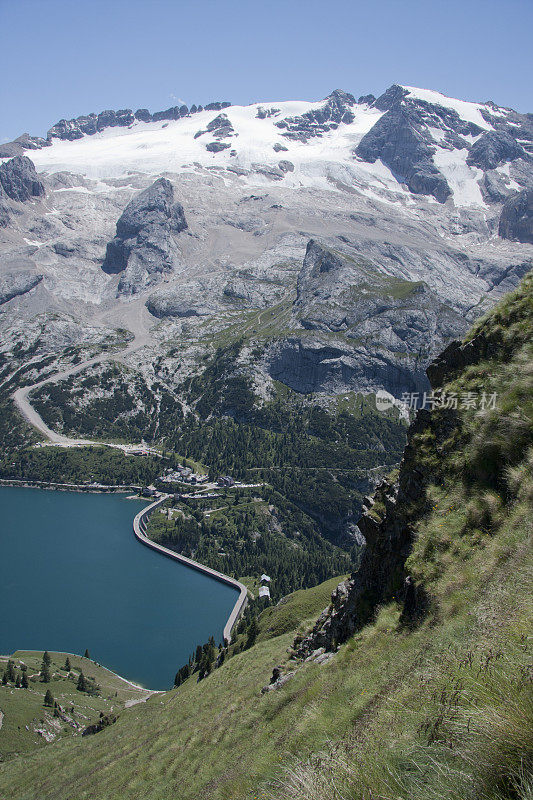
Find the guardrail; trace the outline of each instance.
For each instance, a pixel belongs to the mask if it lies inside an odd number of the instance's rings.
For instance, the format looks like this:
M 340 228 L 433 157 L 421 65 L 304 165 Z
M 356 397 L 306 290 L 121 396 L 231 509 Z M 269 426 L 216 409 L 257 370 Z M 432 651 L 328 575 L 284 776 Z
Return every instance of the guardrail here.
M 142 543 L 168 557 L 180 562 L 189 567 L 205 574 L 239 591 L 239 596 L 231 612 L 223 631 L 224 640 L 229 644 L 231 640 L 232 631 L 247 603 L 248 592 L 245 586 L 237 580 L 175 552 L 153 541 L 146 536 L 147 520 L 151 513 L 167 499 L 170 495 L 163 495 L 138 513 L 133 522 L 133 528 L 136 538 Z

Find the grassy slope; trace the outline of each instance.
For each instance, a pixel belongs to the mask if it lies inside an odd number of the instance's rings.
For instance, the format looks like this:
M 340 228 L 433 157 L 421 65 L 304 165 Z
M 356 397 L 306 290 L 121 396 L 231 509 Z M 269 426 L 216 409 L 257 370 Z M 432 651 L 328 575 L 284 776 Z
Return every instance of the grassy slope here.
M 34 651 L 18 651 L 11 656 L 18 673 L 21 662 L 28 666 L 28 676 L 36 676 L 35 681 L 30 678 L 28 689 L 18 689 L 11 685 L 6 686 L 0 685 L 0 710 L 5 714 L 0 732 L 0 760 L 46 745 L 46 738 L 36 732 L 36 728 L 44 730 L 46 734 L 53 734 L 54 739 L 67 737 L 79 731 L 65 722 L 53 720 L 52 710 L 43 706 L 44 694 L 48 688 L 62 708 L 68 710 L 68 717 L 83 728 L 98 721 L 99 713 L 120 713 L 125 701 L 146 698 L 146 690 L 136 688 L 125 680 L 89 659 L 78 656 L 70 656 L 72 673 L 75 680 L 68 679 L 64 666 L 67 654 L 50 652 L 52 680 L 45 684 L 36 679 L 41 667 L 43 653 Z M 81 669 L 85 676 L 94 677 L 101 690 L 97 697 L 76 690 L 76 682 Z M 0 660 L 0 672 L 4 670 L 7 660 Z M 73 705 L 74 713 L 69 712 Z
M 173 796 L 185 800 L 272 797 L 278 800 L 333 800 L 337 798 L 389 798 L 393 800 L 528 800 L 532 797 L 533 703 L 531 688 L 531 546 L 533 491 L 532 410 L 533 384 L 533 282 L 531 278 L 484 322 L 485 330 L 505 330 L 506 356 L 468 369 L 448 388 L 475 392 L 481 385 L 499 393 L 499 412 L 460 411 L 447 443 L 437 445 L 427 433 L 414 442 L 422 471 L 441 476 L 429 485 L 430 511 L 417 521 L 416 537 L 408 568 L 430 596 L 429 613 L 414 630 L 400 626 L 401 603 L 394 600 L 379 609 L 373 622 L 360 631 L 325 665 L 304 664 L 282 689 L 260 695 L 274 665 L 287 662 L 293 632 L 283 632 L 319 611 L 324 599 L 316 589 L 316 608 L 306 591 L 263 617 L 258 644 L 231 659 L 199 685 L 190 679 L 182 687 L 123 713 L 117 724 L 88 740 L 63 741 L 0 767 L 0 791 L 17 800 L 38 798 L 167 800 Z

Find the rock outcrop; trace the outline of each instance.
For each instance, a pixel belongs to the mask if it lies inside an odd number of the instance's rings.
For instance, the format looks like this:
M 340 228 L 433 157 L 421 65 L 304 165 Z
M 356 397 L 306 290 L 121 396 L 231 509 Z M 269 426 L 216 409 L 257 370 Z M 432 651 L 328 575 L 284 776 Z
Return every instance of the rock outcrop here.
M 128 127 L 136 121 L 147 122 L 170 121 L 179 119 L 203 110 L 203 106 L 194 104 L 189 109 L 185 104 L 151 114 L 147 108 L 139 109 L 133 113 L 131 109 L 109 110 L 102 111 L 98 114 L 93 113 L 68 120 L 64 119 L 59 120 L 47 133 L 47 140 L 38 140 L 37 137 L 32 137 L 39 147 L 49 145 L 54 138 L 71 141 L 81 138 L 85 135 L 92 135 L 110 127 Z M 228 101 L 210 103 L 205 106 L 205 110 L 221 110 L 231 105 Z
M 518 193 L 508 198 L 504 204 L 500 217 L 498 233 L 501 238 L 507 239 L 519 242 L 533 244 L 533 189 L 529 189 Z
M 196 139 L 208 133 L 217 141 L 209 142 L 206 146 L 207 151 L 216 153 L 228 148 L 232 145 L 226 143 L 222 143 L 221 140 L 233 137 L 235 133 L 231 122 L 225 113 L 221 113 L 207 124 L 205 129 L 197 131 L 194 137 Z
M 398 398 L 404 393 L 428 390 L 425 368 L 446 342 L 462 333 L 467 325 L 463 317 L 441 301 L 438 296 L 425 282 L 392 277 L 387 267 L 402 264 L 403 272 L 415 265 L 431 261 L 432 255 L 376 242 L 358 242 L 357 247 L 366 257 L 352 250 L 350 255 L 327 247 L 310 239 L 297 283 L 297 296 L 292 309 L 292 329 L 303 328 L 302 334 L 283 338 L 269 345 L 265 353 L 265 364 L 269 375 L 301 393 L 358 391 L 371 392 L 383 387 Z
M 433 163 L 432 157 L 435 150 L 407 110 L 400 106 L 394 106 L 380 118 L 373 127 L 361 140 L 355 151 L 356 155 L 366 162 L 373 163 L 379 159 L 388 166 L 398 180 L 406 184 L 412 193 L 434 196 L 441 204 L 450 196 L 451 190 L 446 180 Z
M 24 155 L 26 150 L 31 150 L 40 149 L 51 144 L 51 142 L 40 137 L 30 136 L 27 132 L 13 141 L 0 144 L 0 158 L 11 158 L 20 155 Z
M 325 99 L 324 104 L 320 108 L 306 112 L 300 116 L 294 117 L 288 117 L 274 124 L 283 131 L 282 135 L 287 138 L 305 142 L 312 137 L 320 136 L 327 131 L 337 128 L 340 123 L 349 124 L 354 121 L 354 115 L 351 109 L 357 103 L 354 96 L 341 90 L 335 90 Z
M 128 204 L 116 225 L 116 236 L 108 245 L 102 269 L 109 274 L 123 273 L 119 283 L 118 291 L 122 294 L 133 294 L 153 283 L 162 272 L 171 272 L 176 254 L 173 236 L 188 228 L 181 203 L 174 203 L 174 194 L 172 185 L 166 178 L 160 178 L 138 195 Z
M 21 270 L 20 272 L 14 272 L 4 273 L 0 278 L 0 305 L 4 304 L 14 298 L 25 294 L 38 285 L 43 280 L 43 275 Z
M 33 163 L 27 156 L 17 156 L 0 165 L 0 199 L 3 195 L 18 202 L 25 202 L 33 198 L 41 197 L 45 195 L 45 188 L 36 171 Z
M 468 165 L 478 167 L 484 170 L 492 170 L 502 163 L 527 156 L 522 146 L 507 131 L 490 131 L 482 136 L 473 143 L 466 160 Z
M 414 436 L 431 426 L 431 413 L 421 409 L 408 431 L 408 440 L 400 467 L 398 482 L 393 484 L 385 480 L 379 484 L 372 498 L 365 498 L 362 515 L 357 524 L 364 541 L 359 569 L 333 591 L 330 607 L 323 611 L 309 635 L 297 638 L 294 644 L 297 658 L 306 659 L 319 648 L 324 648 L 326 652 L 334 650 L 368 622 L 377 605 L 401 594 L 406 577 L 403 566 L 411 549 L 416 517 L 426 506 L 425 487 L 428 477 L 417 468 L 416 454 L 412 444 Z

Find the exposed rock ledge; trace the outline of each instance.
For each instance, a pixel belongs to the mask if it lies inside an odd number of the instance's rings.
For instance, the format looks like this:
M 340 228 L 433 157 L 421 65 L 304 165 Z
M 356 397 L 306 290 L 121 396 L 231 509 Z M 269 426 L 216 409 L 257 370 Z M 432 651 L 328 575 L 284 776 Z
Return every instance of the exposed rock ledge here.
M 4 274 L 0 279 L 0 305 L 4 304 L 16 297 L 24 294 L 28 292 L 40 283 L 43 279 L 43 275 L 25 271 L 23 272 L 13 272 Z

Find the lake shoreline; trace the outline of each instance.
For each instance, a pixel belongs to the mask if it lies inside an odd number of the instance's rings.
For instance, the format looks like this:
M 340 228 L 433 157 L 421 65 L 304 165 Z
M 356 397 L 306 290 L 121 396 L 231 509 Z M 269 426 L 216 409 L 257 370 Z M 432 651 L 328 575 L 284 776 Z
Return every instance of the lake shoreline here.
M 137 492 L 143 487 L 136 485 L 110 485 L 98 484 L 94 485 L 88 484 L 80 484 L 58 483 L 50 481 L 34 481 L 27 479 L 15 479 L 5 478 L 0 480 L 0 486 L 16 488 L 36 488 L 50 490 L 69 492 L 85 492 L 103 494 L 107 494 L 129 492 Z M 140 497 L 138 499 L 142 500 L 144 498 Z
M 133 529 L 136 539 L 146 546 L 168 558 L 176 560 L 182 564 L 226 585 L 240 593 L 234 605 L 223 630 L 224 642 L 228 644 L 231 642 L 233 628 L 247 605 L 248 599 L 248 589 L 236 579 L 205 565 L 195 561 L 156 542 L 147 536 L 147 520 L 151 513 L 167 499 L 170 495 L 163 495 L 137 513 L 133 521 Z
M 175 556 L 173 565 L 158 552 L 147 558 L 147 547 L 140 548 L 132 530 L 132 518 L 151 501 L 135 496 L 140 504 L 136 509 L 123 502 L 132 486 L 121 485 L 115 489 L 81 486 L 77 493 L 73 486 L 44 481 L 0 480 L 0 491 L 13 493 L 6 496 L 2 551 L 8 569 L 1 594 L 8 610 L 1 625 L 4 654 L 25 648 L 77 653 L 80 627 L 83 631 L 83 648 L 87 641 L 97 655 L 97 663 L 146 692 L 170 690 L 176 669 L 185 663 L 196 646 L 213 635 L 220 638 L 235 603 L 235 587 L 221 584 L 184 567 Z M 61 586 L 61 590 L 47 596 L 47 602 L 43 605 L 40 590 L 43 568 L 49 576 L 51 585 Z M 66 609 L 64 597 L 77 597 L 76 623 Z M 29 615 L 15 599 L 15 589 L 23 594 L 33 612 Z M 169 611 L 157 626 L 153 624 L 154 614 L 163 607 Z M 33 553 L 31 561 L 27 559 L 28 546 Z M 100 584 L 108 589 L 99 591 Z M 118 636 L 113 633 L 116 624 Z

